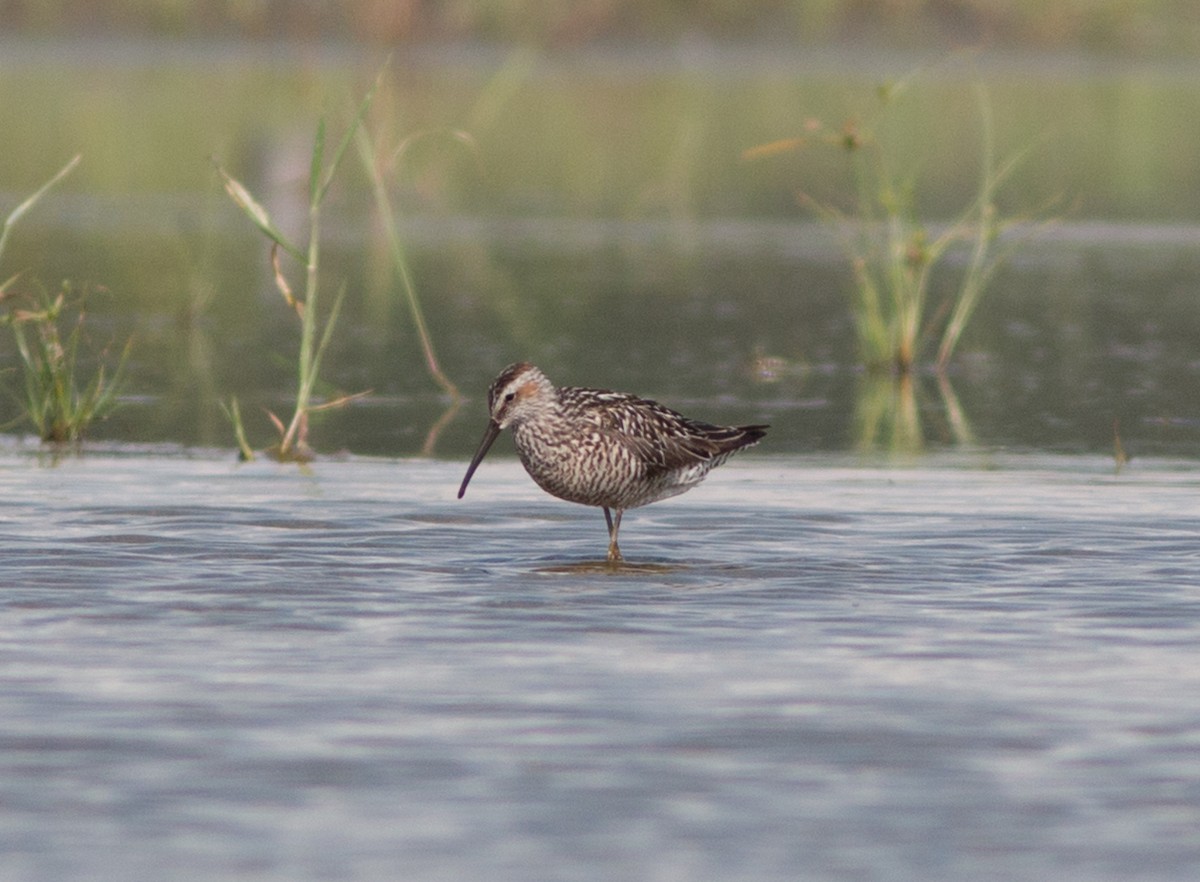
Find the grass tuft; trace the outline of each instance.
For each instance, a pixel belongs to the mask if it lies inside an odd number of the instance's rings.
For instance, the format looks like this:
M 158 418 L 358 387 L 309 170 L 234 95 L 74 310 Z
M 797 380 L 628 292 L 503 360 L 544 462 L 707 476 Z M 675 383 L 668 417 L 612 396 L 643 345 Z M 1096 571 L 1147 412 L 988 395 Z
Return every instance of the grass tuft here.
M 22 393 L 17 396 L 25 419 L 32 424 L 43 442 L 58 444 L 78 444 L 93 421 L 104 417 L 116 407 L 121 378 L 132 347 L 132 337 L 127 341 L 110 371 L 107 350 L 100 352 L 98 366 L 88 379 L 84 380 L 81 362 L 81 345 L 84 339 L 86 293 L 78 293 L 66 286 L 53 298 L 44 289 L 27 307 L 13 307 L 2 320 L 13 329 L 24 380 Z
M 936 343 L 935 368 L 944 371 L 998 264 L 995 245 L 1001 226 L 995 203 L 995 193 L 1014 166 L 1013 160 L 999 167 L 994 163 L 992 121 L 985 94 L 981 90 L 982 147 L 980 180 L 975 199 L 955 218 L 936 233 L 919 217 L 915 180 L 896 177 L 886 146 L 869 132 L 841 142 L 854 163 L 858 197 L 857 215 L 850 220 L 829 206 L 805 199 L 816 212 L 842 230 L 855 281 L 854 314 L 862 359 L 870 369 L 889 368 L 900 374 L 911 372 Z M 970 245 L 971 255 L 957 287 L 942 304 L 931 304 L 931 279 L 949 250 L 962 242 Z M 888 92 L 881 97 L 885 110 L 894 98 Z
M 0 321 L 12 329 L 23 376 L 21 392 L 13 394 L 22 410 L 18 420 L 31 423 L 44 443 L 77 444 L 94 421 L 108 415 L 117 405 L 120 382 L 133 342 L 129 338 L 110 367 L 107 347 L 98 354 L 98 366 L 88 379 L 83 378 L 83 355 L 86 291 L 76 291 L 66 282 L 55 297 L 39 286 L 38 294 L 14 294 L 18 273 L 0 285 L 0 298 L 9 308 Z M 16 224 L 57 184 L 81 162 L 81 155 L 76 155 L 42 186 L 7 215 L 0 233 L 0 259 Z
M 995 158 L 993 121 L 986 92 L 979 86 L 977 96 L 981 125 L 979 182 L 973 199 L 952 221 L 934 228 L 920 218 L 916 176 L 897 172 L 898 161 L 885 137 L 887 125 L 901 110 L 909 82 L 877 90 L 878 106 L 866 125 L 853 122 L 831 129 L 816 120 L 809 121 L 805 136 L 752 147 L 742 155 L 750 161 L 821 144 L 840 150 L 849 160 L 853 179 L 855 206 L 851 214 L 803 193 L 799 199 L 838 232 L 849 258 L 854 280 L 852 306 L 861 359 L 869 369 L 908 374 L 932 354 L 932 365 L 943 373 L 1005 253 L 996 247 L 1001 233 L 1016 222 L 999 217 L 996 194 L 1023 158 L 1021 153 L 1000 163 Z M 969 248 L 969 256 L 956 288 L 940 302 L 932 302 L 931 282 L 953 248 Z
M 319 404 L 314 403 L 313 397 L 324 355 L 336 326 L 345 295 L 344 285 L 338 292 L 329 310 L 323 314 L 320 309 L 320 234 L 322 205 L 350 144 L 360 129 L 383 75 L 383 71 L 363 98 L 351 123 L 326 162 L 327 123 L 323 117 L 318 121 L 311 158 L 308 186 L 308 242 L 302 247 L 292 243 L 273 222 L 268 212 L 244 185 L 218 164 L 217 169 L 229 196 L 255 226 L 272 242 L 271 257 L 276 286 L 287 305 L 295 312 L 301 324 L 297 366 L 297 387 L 292 416 L 286 423 L 274 414 L 267 413 L 280 436 L 278 442 L 267 449 L 268 455 L 281 461 L 306 462 L 313 456 L 307 442 L 309 415 L 318 410 L 340 406 L 358 396 L 347 396 Z M 294 294 L 281 263 L 281 251 L 302 264 L 304 272 L 304 293 L 300 298 Z M 241 456 L 252 459 L 253 452 L 247 441 L 236 399 L 223 408 L 232 421 Z

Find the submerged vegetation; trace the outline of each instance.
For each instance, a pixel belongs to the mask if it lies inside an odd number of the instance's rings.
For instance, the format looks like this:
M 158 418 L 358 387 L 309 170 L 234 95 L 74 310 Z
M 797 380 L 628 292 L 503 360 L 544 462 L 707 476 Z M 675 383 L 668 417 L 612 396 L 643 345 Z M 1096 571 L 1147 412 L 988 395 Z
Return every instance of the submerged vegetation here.
M 12 329 L 23 377 L 20 393 L 11 393 L 20 406 L 21 420 L 32 424 L 43 442 L 59 444 L 79 442 L 92 422 L 107 415 L 116 406 L 120 380 L 133 343 L 130 337 L 110 368 L 107 348 L 97 354 L 98 365 L 86 376 L 83 351 L 87 290 L 77 290 L 66 282 L 55 296 L 35 282 L 36 293 L 16 292 L 19 274 L 0 284 L 0 300 L 9 308 L 0 321 Z M 81 157 L 77 156 L 7 216 L 0 237 L 0 260 L 16 223 L 51 189 L 79 164 Z

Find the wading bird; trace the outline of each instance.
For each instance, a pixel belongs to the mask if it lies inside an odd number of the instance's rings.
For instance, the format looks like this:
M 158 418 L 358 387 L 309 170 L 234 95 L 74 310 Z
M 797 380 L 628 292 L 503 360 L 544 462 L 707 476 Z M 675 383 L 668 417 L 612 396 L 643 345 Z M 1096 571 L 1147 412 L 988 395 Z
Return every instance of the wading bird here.
M 504 369 L 491 384 L 488 394 L 489 424 L 460 486 L 457 497 L 462 498 L 476 469 L 501 431 L 511 427 L 520 459 L 529 475 L 544 491 L 564 500 L 603 508 L 609 532 L 608 561 L 621 561 L 618 534 L 624 511 L 686 492 L 736 451 L 755 444 L 765 435 L 768 425 L 725 427 L 690 419 L 658 403 L 626 393 L 579 387 L 556 387 L 535 365 L 519 362 Z

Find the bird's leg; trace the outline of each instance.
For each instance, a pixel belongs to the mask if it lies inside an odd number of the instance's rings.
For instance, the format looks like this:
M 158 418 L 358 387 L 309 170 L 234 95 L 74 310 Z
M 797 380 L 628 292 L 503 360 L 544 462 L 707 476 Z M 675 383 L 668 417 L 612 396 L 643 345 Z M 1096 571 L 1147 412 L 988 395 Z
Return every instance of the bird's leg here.
M 623 560 L 617 542 L 620 524 L 623 512 L 621 509 L 617 509 L 614 517 L 607 506 L 603 508 L 609 533 L 610 541 L 608 552 L 608 561 L 614 562 Z

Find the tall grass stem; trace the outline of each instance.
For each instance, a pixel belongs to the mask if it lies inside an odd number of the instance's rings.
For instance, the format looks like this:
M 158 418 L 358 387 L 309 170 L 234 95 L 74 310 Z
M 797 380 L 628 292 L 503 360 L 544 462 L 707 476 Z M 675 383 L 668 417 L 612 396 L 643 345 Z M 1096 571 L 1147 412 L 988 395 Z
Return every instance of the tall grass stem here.
M 386 234 L 393 265 L 399 278 L 422 349 L 428 372 L 437 385 L 456 403 L 462 398 L 458 388 L 441 369 L 420 303 L 410 266 L 396 222 L 396 215 L 373 143 L 365 128 L 359 128 L 357 141 L 361 160 L 371 180 L 377 211 Z

